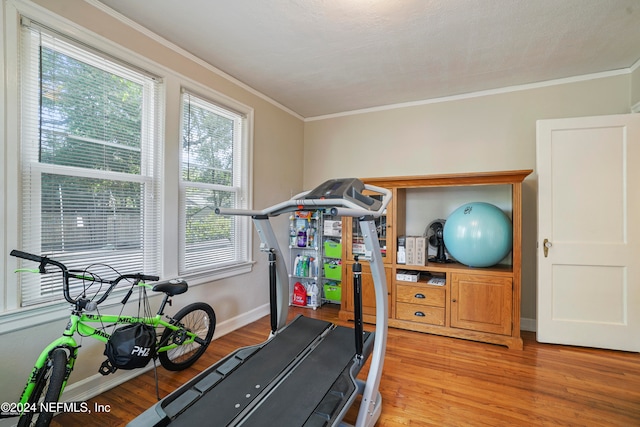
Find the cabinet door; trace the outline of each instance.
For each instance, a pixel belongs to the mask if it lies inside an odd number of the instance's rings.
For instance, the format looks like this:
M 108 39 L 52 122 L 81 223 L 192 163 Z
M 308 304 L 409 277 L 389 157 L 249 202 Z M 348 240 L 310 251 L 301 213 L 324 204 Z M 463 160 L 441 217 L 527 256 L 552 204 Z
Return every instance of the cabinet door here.
M 362 264 L 362 297 L 363 315 L 371 315 L 375 316 L 376 312 L 375 295 L 373 277 L 369 268 L 366 264 Z M 346 275 L 342 284 L 343 293 L 347 292 L 343 297 L 346 306 L 345 309 L 350 312 L 354 312 L 353 281 L 353 264 L 349 263 L 346 267 Z M 391 286 L 391 268 L 385 268 L 385 273 L 388 290 Z M 389 297 L 388 300 L 388 309 L 390 314 L 391 307 Z
M 453 273 L 451 277 L 451 327 L 498 334 L 510 335 L 512 331 L 512 277 Z
M 358 222 L 354 218 L 346 217 L 343 220 L 343 227 L 344 241 L 346 245 L 346 255 L 348 260 L 353 261 L 355 255 L 360 256 L 361 261 L 365 256 L 364 239 L 363 239 Z M 393 199 L 387 207 L 385 214 L 375 220 L 381 252 L 384 264 L 390 264 L 392 261 L 393 237 L 389 230 L 393 221 L 392 213 Z M 374 194 L 373 198 L 381 198 Z M 371 192 L 365 192 L 365 194 L 371 194 Z

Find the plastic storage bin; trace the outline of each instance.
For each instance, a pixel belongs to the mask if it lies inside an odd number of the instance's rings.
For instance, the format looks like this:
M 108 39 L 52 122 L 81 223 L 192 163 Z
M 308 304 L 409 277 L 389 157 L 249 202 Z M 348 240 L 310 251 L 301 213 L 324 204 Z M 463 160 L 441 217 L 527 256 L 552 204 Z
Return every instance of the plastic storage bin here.
M 325 256 L 329 258 L 341 258 L 342 256 L 342 244 L 334 241 L 332 240 L 326 240 L 324 243 L 324 248 Z
M 324 284 L 324 297 L 326 300 L 335 301 L 341 301 L 341 286 L 335 283 L 326 283 L 328 284 Z
M 325 263 L 324 264 L 324 277 L 328 279 L 339 280 L 341 280 L 342 272 L 342 266 L 337 264 Z

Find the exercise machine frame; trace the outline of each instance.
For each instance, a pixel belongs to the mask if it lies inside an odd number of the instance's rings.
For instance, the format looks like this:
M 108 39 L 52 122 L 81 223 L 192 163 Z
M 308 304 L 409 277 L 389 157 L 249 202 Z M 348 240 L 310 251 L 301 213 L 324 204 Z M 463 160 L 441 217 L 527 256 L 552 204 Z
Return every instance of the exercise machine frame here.
M 374 219 L 382 215 L 391 199 L 391 192 L 383 188 L 365 184 L 354 178 L 327 181 L 315 189 L 298 194 L 289 200 L 262 210 L 245 210 L 216 208 L 216 213 L 223 215 L 251 216 L 260 238 L 262 251 L 267 252 L 269 257 L 270 309 L 271 334 L 263 344 L 240 349 L 218 362 L 198 376 L 165 398 L 170 403 L 163 405 L 162 400 L 133 421 L 128 426 L 170 425 L 173 419 L 188 411 L 189 406 L 199 398 L 198 394 L 203 394 L 214 388 L 222 378 L 220 371 L 228 371 L 230 376 L 236 367 L 273 342 L 300 318 L 287 324 L 290 295 L 287 267 L 282 253 L 270 221 L 271 217 L 298 210 L 322 209 L 334 216 L 347 216 L 357 218 L 367 251 L 372 254 L 369 260 L 374 284 L 376 307 L 375 333 L 364 333 L 361 312 L 361 271 L 359 261 L 354 264 L 354 297 L 355 301 L 354 350 L 349 374 L 357 389 L 341 404 L 339 414 L 333 414 L 327 423 L 307 422 L 303 425 L 318 425 L 347 426 L 342 420 L 358 395 L 362 396 L 355 424 L 356 427 L 372 427 L 380 417 L 382 402 L 379 387 L 382 374 L 387 338 L 388 318 L 387 283 Z M 325 331 L 292 361 L 289 367 L 279 374 L 278 381 L 286 379 L 319 344 L 329 334 Z M 228 425 L 261 425 L 253 421 L 246 421 L 260 405 L 260 400 L 242 410 Z M 370 354 L 371 362 L 365 381 L 355 378 Z M 363 194 L 365 189 L 382 195 L 382 200 L 378 201 Z M 262 393 L 266 397 L 279 391 L 277 382 Z M 208 371 L 215 371 L 215 385 Z M 306 385 L 313 387 L 313 378 Z M 267 426 L 274 420 L 265 420 Z M 327 329 L 338 328 L 333 324 Z

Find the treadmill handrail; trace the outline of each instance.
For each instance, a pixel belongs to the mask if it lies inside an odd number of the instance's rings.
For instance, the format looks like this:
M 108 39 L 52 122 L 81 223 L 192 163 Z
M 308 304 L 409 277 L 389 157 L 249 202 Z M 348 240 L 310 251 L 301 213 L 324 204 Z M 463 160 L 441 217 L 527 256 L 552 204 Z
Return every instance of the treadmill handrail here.
M 349 200 L 339 198 L 315 199 L 306 199 L 302 197 L 311 192 L 312 190 L 298 194 L 291 199 L 261 210 L 236 209 L 216 207 L 215 210 L 216 214 L 225 215 L 250 216 L 253 217 L 266 216 L 268 217 L 277 216 L 283 213 L 306 209 L 313 209 L 324 208 L 329 210 L 331 215 L 353 217 L 371 216 L 375 217 L 379 217 L 383 215 L 392 197 L 392 193 L 388 189 L 368 184 L 364 184 L 365 189 L 381 194 L 383 197 L 380 207 L 376 210 L 369 210 L 356 203 Z
M 358 188 L 374 191 L 383 195 L 383 201 L 372 204 L 375 208 L 367 209 L 366 198 L 362 204 L 337 197 L 305 199 L 309 192 L 302 193 L 288 201 L 260 211 L 253 210 L 215 209 L 218 214 L 251 216 L 264 248 L 269 248 L 270 260 L 275 254 L 276 292 L 275 299 L 278 324 L 277 334 L 272 331 L 269 341 L 288 328 L 286 323 L 289 304 L 289 283 L 286 265 L 269 217 L 278 215 L 285 212 L 308 208 L 331 207 L 342 214 L 357 217 L 366 249 L 372 253 L 369 267 L 373 282 L 376 303 L 375 320 L 375 332 L 368 338 L 371 348 L 365 351 L 371 358 L 366 380 L 357 379 L 355 374 L 351 376 L 361 400 L 355 427 L 373 427 L 381 414 L 382 399 L 379 389 L 381 380 L 387 341 L 388 317 L 388 290 L 385 271 L 374 218 L 383 214 L 392 196 L 391 191 L 370 185 L 358 184 Z M 159 402 L 143 414 L 139 425 L 167 425 L 170 417 Z M 338 413 L 331 426 L 340 426 L 345 425 L 342 420 L 349 409 L 346 405 Z M 270 296 L 270 306 L 274 311 L 274 299 Z M 348 401 L 349 406 L 356 400 L 354 395 Z M 360 356 L 354 355 L 359 363 L 364 363 Z M 278 388 L 271 388 L 269 393 L 276 393 Z M 178 393 L 184 393 L 184 386 L 178 389 Z M 181 398 L 184 394 L 180 394 L 171 403 Z M 296 359 L 290 363 L 300 363 Z M 355 194 L 358 199 L 360 194 Z

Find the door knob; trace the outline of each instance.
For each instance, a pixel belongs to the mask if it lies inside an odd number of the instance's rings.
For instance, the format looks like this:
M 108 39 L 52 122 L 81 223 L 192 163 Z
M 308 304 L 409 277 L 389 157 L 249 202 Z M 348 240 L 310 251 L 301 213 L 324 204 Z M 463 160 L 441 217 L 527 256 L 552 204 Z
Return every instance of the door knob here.
M 545 238 L 543 243 L 543 247 L 544 257 L 546 258 L 548 255 L 548 249 L 552 247 L 552 243 L 547 239 Z

